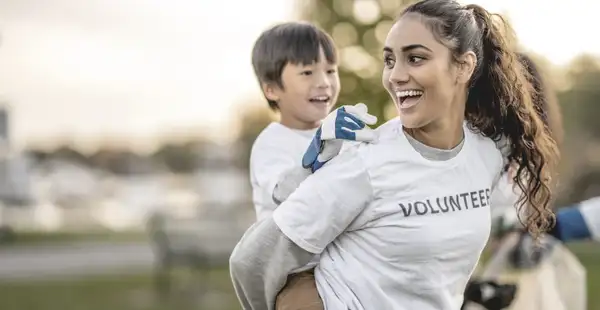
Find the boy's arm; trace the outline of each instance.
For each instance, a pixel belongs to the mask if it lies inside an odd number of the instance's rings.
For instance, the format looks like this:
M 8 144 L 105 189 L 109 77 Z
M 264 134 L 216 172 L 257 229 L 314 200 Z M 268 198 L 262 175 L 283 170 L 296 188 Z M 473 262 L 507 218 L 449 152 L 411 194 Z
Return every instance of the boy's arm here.
M 311 171 L 298 165 L 299 166 L 289 169 L 283 173 L 282 173 L 277 182 L 273 191 L 272 198 L 275 204 L 279 205 L 288 198 L 311 173 Z
M 275 147 L 267 146 L 262 146 L 255 149 L 251 155 L 250 168 L 253 180 L 252 185 L 252 190 L 253 202 L 258 220 L 265 218 L 270 216 L 277 206 L 274 200 L 275 188 L 280 186 L 278 184 L 282 178 L 287 177 L 289 171 L 296 171 L 302 167 L 288 156 L 282 155 L 281 150 Z

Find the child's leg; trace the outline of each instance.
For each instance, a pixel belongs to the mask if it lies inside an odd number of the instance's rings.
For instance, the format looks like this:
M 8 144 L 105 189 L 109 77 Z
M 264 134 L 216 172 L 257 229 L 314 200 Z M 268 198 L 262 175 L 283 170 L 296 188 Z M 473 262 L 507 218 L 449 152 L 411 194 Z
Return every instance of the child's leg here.
M 276 300 L 276 310 L 323 310 L 324 308 L 322 301 L 318 293 L 315 281 L 314 272 L 315 271 L 312 270 L 290 275 L 286 284 L 282 290 L 279 293 Z

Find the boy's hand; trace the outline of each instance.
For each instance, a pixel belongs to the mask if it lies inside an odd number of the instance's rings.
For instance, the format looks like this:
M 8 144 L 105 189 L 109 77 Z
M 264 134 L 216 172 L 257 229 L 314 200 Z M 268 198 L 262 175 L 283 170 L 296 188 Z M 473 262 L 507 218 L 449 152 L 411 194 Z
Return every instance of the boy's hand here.
M 366 125 L 374 125 L 377 121 L 377 117 L 369 114 L 365 104 L 360 103 L 353 106 L 343 106 L 330 113 L 324 120 L 322 124 L 317 131 L 302 160 L 303 167 L 314 172 L 320 168 L 327 162 L 339 154 L 344 140 L 352 141 L 371 142 L 376 139 L 376 133 Z

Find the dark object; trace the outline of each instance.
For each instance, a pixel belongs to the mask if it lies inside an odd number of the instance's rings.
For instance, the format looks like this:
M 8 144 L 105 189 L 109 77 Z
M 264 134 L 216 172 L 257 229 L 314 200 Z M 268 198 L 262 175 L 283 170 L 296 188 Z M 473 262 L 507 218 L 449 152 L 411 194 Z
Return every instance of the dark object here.
M 520 234 L 519 239 L 516 245 L 509 255 L 509 261 L 514 268 L 523 269 L 534 268 L 539 265 L 542 260 L 550 255 L 554 245 L 557 241 L 553 238 L 549 236 L 542 236 L 538 244 L 537 245 L 528 232 L 522 231 Z
M 5 225 L 1 225 L 3 226 L 0 226 L 0 245 L 3 244 L 7 244 L 12 243 L 16 241 L 16 234 L 13 229 L 9 226 Z
M 174 236 L 169 234 L 166 227 L 169 220 L 169 216 L 163 213 L 157 212 L 149 218 L 147 225 L 156 258 L 155 275 L 155 289 L 160 300 L 166 300 L 173 294 L 173 280 L 176 280 L 172 272 L 178 267 L 187 267 L 190 275 L 198 275 L 197 279 L 200 280 L 199 287 L 193 287 L 194 296 L 200 299 L 202 299 L 207 290 L 207 286 L 210 282 L 210 270 L 212 269 L 211 262 L 207 254 L 194 247 L 190 248 L 188 243 L 182 243 L 177 237 L 182 237 L 177 235 Z M 174 241 L 172 237 L 175 237 Z
M 478 304 L 489 310 L 499 310 L 507 308 L 513 302 L 517 290 L 517 286 L 513 284 L 499 284 L 494 281 L 471 281 L 467 286 L 464 297 L 465 300 L 461 309 L 465 309 L 465 306 L 470 302 Z

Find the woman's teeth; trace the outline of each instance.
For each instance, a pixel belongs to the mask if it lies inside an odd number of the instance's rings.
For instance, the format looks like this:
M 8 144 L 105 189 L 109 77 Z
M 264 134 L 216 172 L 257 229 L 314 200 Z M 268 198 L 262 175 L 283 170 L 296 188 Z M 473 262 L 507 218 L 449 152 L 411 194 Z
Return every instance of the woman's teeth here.
M 406 99 L 413 98 L 418 98 L 423 95 L 423 91 L 419 90 L 406 90 L 402 91 L 397 91 L 396 94 L 400 101 L 400 103 L 403 103 Z

